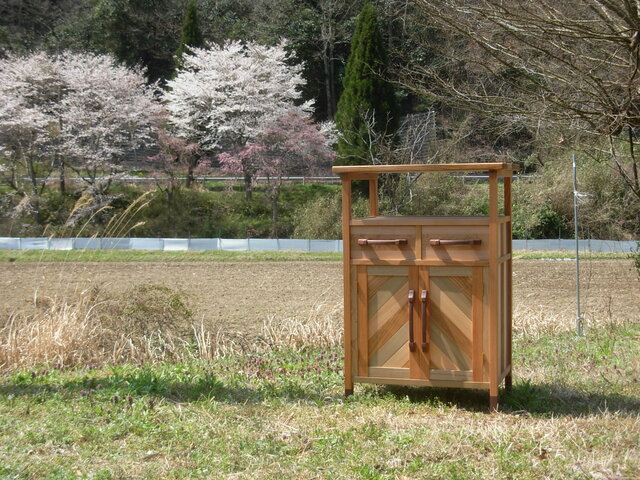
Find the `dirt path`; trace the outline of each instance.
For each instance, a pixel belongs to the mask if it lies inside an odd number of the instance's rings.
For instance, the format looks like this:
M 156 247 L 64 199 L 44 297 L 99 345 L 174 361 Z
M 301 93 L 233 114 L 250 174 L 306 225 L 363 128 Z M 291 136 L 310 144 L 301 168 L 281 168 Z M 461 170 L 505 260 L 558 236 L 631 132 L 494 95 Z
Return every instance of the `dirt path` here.
M 73 296 L 94 284 L 115 292 L 123 292 L 136 285 L 143 284 L 163 285 L 186 292 L 198 319 L 203 318 L 206 324 L 249 333 L 269 316 L 279 318 L 305 316 L 315 302 L 338 303 L 342 301 L 342 268 L 339 262 L 191 263 L 0 263 L 0 290 L 2 298 L 0 309 L 3 320 L 12 311 L 27 309 L 33 302 L 35 292 L 45 296 Z M 514 262 L 514 307 L 517 315 L 539 316 L 570 324 L 575 317 L 574 263 L 569 261 L 544 261 L 522 260 Z M 620 320 L 640 318 L 640 284 L 630 262 L 625 260 L 583 261 L 582 268 L 583 305 L 587 318 L 600 321 L 611 317 Z

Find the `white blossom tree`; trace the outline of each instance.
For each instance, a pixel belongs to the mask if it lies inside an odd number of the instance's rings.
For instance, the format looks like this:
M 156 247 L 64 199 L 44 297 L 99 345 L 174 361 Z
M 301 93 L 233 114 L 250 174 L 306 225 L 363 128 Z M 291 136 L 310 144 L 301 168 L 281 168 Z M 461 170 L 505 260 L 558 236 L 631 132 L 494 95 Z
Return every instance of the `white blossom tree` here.
M 140 69 L 131 69 L 118 64 L 113 57 L 105 55 L 79 54 L 66 53 L 57 59 L 61 64 L 62 77 L 68 93 L 60 100 L 59 109 L 66 157 L 74 171 L 98 192 L 106 190 L 114 176 L 121 170 L 121 162 L 127 153 L 153 143 L 154 119 L 160 112 L 160 107 L 153 97 L 153 86 L 147 86 L 144 74 Z
M 168 89 L 164 96 L 169 122 L 179 137 L 189 141 L 197 141 L 204 152 L 239 151 L 247 142 L 257 138 L 268 124 L 293 110 L 303 115 L 311 110 L 311 102 L 295 105 L 301 98 L 300 88 L 304 83 L 300 67 L 286 64 L 286 53 L 283 45 L 269 47 L 252 43 L 230 42 L 222 46 L 210 45 L 206 48 L 193 48 L 193 53 L 184 56 L 182 69 L 173 80 L 168 82 Z M 251 196 L 252 169 L 243 169 L 247 196 Z
M 65 91 L 58 63 L 52 58 L 43 53 L 36 53 L 26 57 L 10 56 L 0 60 L 0 143 L 0 176 L 4 184 L 10 187 L 20 198 L 18 205 L 22 210 L 31 210 L 37 223 L 40 223 L 39 212 L 40 197 L 56 165 L 56 161 L 61 152 L 61 134 L 57 111 L 57 106 Z
M 64 165 L 74 169 L 97 193 L 103 193 L 118 169 L 118 164 L 126 153 L 152 141 L 152 120 L 161 108 L 153 98 L 152 87 L 148 87 L 141 71 L 119 66 L 111 56 L 82 53 L 65 53 L 55 56 L 37 52 L 26 56 L 10 56 L 0 61 L 0 172 L 5 183 L 25 200 L 21 204 L 36 202 L 54 169 L 59 168 L 64 179 Z

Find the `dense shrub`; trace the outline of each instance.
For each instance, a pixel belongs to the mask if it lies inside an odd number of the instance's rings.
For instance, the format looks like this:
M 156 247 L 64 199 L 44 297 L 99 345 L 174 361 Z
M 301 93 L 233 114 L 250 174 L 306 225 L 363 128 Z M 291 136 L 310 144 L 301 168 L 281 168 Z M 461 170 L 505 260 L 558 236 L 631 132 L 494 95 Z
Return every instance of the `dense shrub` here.
M 255 187 L 252 200 L 246 200 L 242 189 L 225 184 L 211 184 L 210 188 L 192 189 L 159 188 L 148 191 L 129 185 L 114 185 L 109 195 L 97 196 L 77 193 L 64 195 L 55 190 L 47 191 L 41 199 L 41 211 L 46 227 L 36 225 L 28 213 L 13 215 L 18 199 L 7 193 L 0 204 L 0 236 L 34 236 L 53 235 L 58 237 L 87 236 L 114 236 L 205 238 L 219 237 L 228 238 L 267 237 L 272 233 L 271 206 L 261 186 Z M 339 187 L 335 185 L 309 184 L 284 185 L 281 197 L 281 213 L 276 230 L 280 238 L 291 237 L 294 229 L 293 216 L 295 211 L 310 201 L 329 192 L 339 192 Z
M 532 180 L 515 182 L 513 202 L 514 207 L 513 226 L 515 238 L 565 238 L 573 236 L 573 192 L 571 158 L 555 160 L 538 169 L 536 177 Z M 619 178 L 609 165 L 596 159 L 581 159 L 578 164 L 578 190 L 586 195 L 580 197 L 579 206 L 580 235 L 584 238 L 627 239 L 640 234 L 640 203 L 625 190 Z

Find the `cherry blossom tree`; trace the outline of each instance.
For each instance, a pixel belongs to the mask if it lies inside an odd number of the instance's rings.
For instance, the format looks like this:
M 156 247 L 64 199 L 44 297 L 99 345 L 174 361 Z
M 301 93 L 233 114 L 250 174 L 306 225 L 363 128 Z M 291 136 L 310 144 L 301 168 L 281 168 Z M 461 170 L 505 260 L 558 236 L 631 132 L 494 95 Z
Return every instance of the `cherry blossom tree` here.
M 20 198 L 18 206 L 21 210 L 33 212 L 36 223 L 40 223 L 40 198 L 52 173 L 56 167 L 62 148 L 62 136 L 57 106 L 61 97 L 65 94 L 65 87 L 61 77 L 59 64 L 43 53 L 36 53 L 27 57 L 10 56 L 0 60 L 0 151 L 0 175 L 4 184 L 10 187 Z
M 192 53 L 184 56 L 182 69 L 168 84 L 168 89 L 164 96 L 165 105 L 169 115 L 168 120 L 176 135 L 190 142 L 197 141 L 205 153 L 236 150 L 238 155 L 248 142 L 255 141 L 269 124 L 289 111 L 294 111 L 303 114 L 311 110 L 311 102 L 295 105 L 301 98 L 300 88 L 304 83 L 300 67 L 286 64 L 286 53 L 283 45 L 269 47 L 253 43 L 230 42 L 221 46 L 211 44 L 206 48 L 192 48 Z M 249 167 L 240 172 L 245 178 L 246 196 L 250 197 L 253 172 Z
M 152 119 L 161 109 L 153 97 L 152 87 L 147 86 L 142 72 L 118 65 L 111 56 L 82 53 L 63 53 L 57 56 L 37 52 L 26 56 L 9 56 L 0 62 L 0 174 L 6 184 L 22 197 L 28 197 L 35 201 L 42 193 L 52 172 L 57 168 L 64 180 L 64 166 L 70 167 L 96 191 L 104 192 L 118 168 L 118 164 L 128 152 L 152 142 Z
M 277 238 L 278 228 L 279 199 L 283 182 L 285 176 L 296 176 L 313 175 L 332 165 L 335 154 L 332 148 L 335 138 L 331 126 L 314 124 L 309 117 L 295 112 L 289 112 L 268 124 L 255 141 L 249 142 L 241 149 L 233 153 L 222 153 L 217 156 L 224 170 L 237 174 L 248 171 L 253 175 L 266 177 L 269 187 L 267 192 L 272 208 L 272 236 Z
M 142 72 L 118 65 L 111 56 L 82 53 L 63 53 L 54 57 L 40 51 L 24 56 L 10 55 L 0 61 L 0 177 L 20 199 L 17 205 L 21 211 L 30 210 L 36 223 L 40 225 L 40 206 L 42 195 L 53 172 L 58 169 L 61 188 L 64 192 L 65 167 L 73 169 L 88 185 L 92 193 L 104 195 L 114 176 L 119 171 L 119 164 L 127 153 L 152 142 L 152 119 L 160 110 L 160 105 L 154 99 L 151 87 L 147 86 Z
M 61 121 L 65 152 L 70 167 L 96 192 L 105 192 L 115 175 L 121 171 L 121 162 L 128 153 L 153 143 L 154 120 L 160 113 L 160 107 L 153 97 L 153 86 L 147 86 L 144 74 L 140 69 L 131 69 L 118 64 L 112 56 L 103 55 L 65 53 L 57 59 L 61 66 L 62 77 L 67 91 L 58 106 Z
M 186 174 L 185 181 L 185 187 L 190 188 L 194 179 L 194 172 L 203 157 L 198 144 L 194 142 L 190 143 L 183 139 L 171 135 L 163 128 L 159 128 L 157 141 L 160 151 L 149 159 L 154 165 L 159 166 L 164 175 L 164 179 L 168 179 L 167 196 L 169 197 L 180 188 L 180 181 L 179 176 Z M 162 188 L 160 181 L 157 185 Z

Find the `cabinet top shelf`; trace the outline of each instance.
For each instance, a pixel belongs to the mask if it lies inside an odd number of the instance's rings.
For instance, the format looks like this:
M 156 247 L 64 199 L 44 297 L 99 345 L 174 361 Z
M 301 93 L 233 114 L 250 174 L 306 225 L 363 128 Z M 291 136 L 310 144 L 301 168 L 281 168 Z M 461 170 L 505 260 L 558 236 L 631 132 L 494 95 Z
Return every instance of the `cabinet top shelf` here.
M 378 225 L 401 226 L 430 225 L 475 225 L 488 226 L 490 223 L 490 216 L 379 216 L 375 217 L 371 217 L 355 218 L 350 221 L 350 225 L 355 226 L 368 226 Z M 496 218 L 498 223 L 503 223 L 511 220 L 511 216 L 500 215 Z
M 440 171 L 444 172 L 467 171 L 500 171 L 505 174 L 510 175 L 512 171 L 517 171 L 520 167 L 509 163 L 495 162 L 493 163 L 459 163 L 437 164 L 421 164 L 399 165 L 359 165 L 335 166 L 331 169 L 334 173 L 341 174 L 357 173 L 364 174 L 396 173 L 419 172 L 436 172 Z

